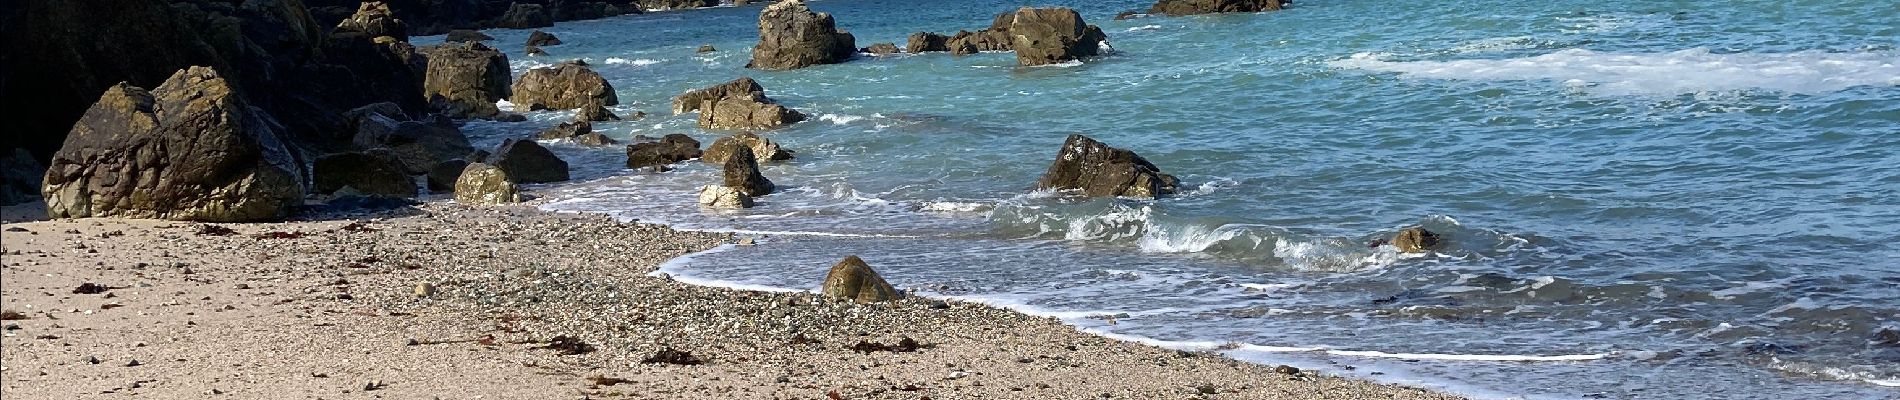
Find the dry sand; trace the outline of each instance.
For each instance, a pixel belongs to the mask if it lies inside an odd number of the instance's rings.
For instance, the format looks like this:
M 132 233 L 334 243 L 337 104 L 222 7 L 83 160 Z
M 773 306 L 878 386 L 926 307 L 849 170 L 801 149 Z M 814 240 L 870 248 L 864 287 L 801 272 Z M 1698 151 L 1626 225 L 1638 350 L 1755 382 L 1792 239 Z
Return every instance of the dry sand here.
M 200 223 L 109 219 L 34 221 L 34 205 L 9 207 L 0 242 L 0 306 L 26 319 L 8 320 L 0 346 L 0 394 L 9 399 L 161 398 L 166 399 L 243 398 L 547 399 L 558 398 L 858 399 L 1155 398 L 1411 399 L 1453 398 L 1429 391 L 1305 373 L 1288 374 L 1210 354 L 1183 352 L 1091 336 L 1054 321 L 976 304 L 918 299 L 868 305 L 823 300 L 809 293 L 769 293 L 693 286 L 646 275 L 667 259 L 736 241 L 730 235 L 686 232 L 583 215 L 542 213 L 526 206 L 475 208 L 435 202 L 388 212 L 311 216 L 312 221 L 216 225 L 234 231 L 221 236 Z M 646 363 L 664 349 L 684 351 L 704 364 Z M 827 265 L 793 267 L 821 282 Z M 74 293 L 86 282 L 108 287 L 102 294 Z M 898 349 L 852 350 L 890 344 Z

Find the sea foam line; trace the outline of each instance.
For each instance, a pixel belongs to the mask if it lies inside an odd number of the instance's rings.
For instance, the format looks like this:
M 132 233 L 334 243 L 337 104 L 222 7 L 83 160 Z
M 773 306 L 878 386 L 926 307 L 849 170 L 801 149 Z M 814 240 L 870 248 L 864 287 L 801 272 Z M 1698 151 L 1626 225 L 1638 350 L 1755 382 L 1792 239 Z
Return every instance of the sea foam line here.
M 1392 61 L 1386 55 L 1362 53 L 1328 63 L 1336 67 L 1395 73 L 1424 78 L 1487 81 L 1554 81 L 1591 91 L 1615 94 L 1670 95 L 1703 92 L 1759 89 L 1782 92 L 1814 94 L 1838 91 L 1859 86 L 1900 86 L 1900 66 L 1895 63 L 1896 55 L 1890 52 L 1841 52 L 1807 51 L 1787 53 L 1714 53 L 1705 47 L 1663 53 L 1624 53 L 1571 49 L 1523 58 Z

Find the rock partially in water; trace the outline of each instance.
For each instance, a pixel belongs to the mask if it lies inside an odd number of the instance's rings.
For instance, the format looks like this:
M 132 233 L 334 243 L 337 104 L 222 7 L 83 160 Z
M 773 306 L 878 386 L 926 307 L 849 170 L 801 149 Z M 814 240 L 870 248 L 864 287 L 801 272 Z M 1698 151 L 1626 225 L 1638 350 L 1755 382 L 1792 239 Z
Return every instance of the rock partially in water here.
M 543 46 L 563 45 L 563 41 L 554 35 L 540 30 L 534 30 L 525 43 L 526 46 L 532 46 L 536 47 Z
M 481 42 L 495 39 L 493 37 L 477 30 L 461 29 L 448 31 L 444 42 L 458 43 L 473 42 Z
M 775 184 L 762 175 L 758 166 L 756 157 L 750 148 L 741 146 L 735 148 L 730 156 L 726 158 L 722 168 L 724 185 L 738 190 L 745 195 L 754 197 L 766 195 L 775 191 Z
M 599 101 L 589 101 L 577 110 L 576 120 L 581 121 L 614 121 L 621 120 L 621 118 L 608 109 Z
M 316 194 L 333 194 L 350 187 L 355 193 L 364 195 L 409 198 L 417 196 L 418 192 L 414 179 L 406 171 L 403 163 L 394 152 L 384 149 L 362 151 L 335 153 L 318 158 L 312 165 L 312 191 Z
M 548 53 L 537 46 L 529 45 L 524 48 L 524 53 L 529 56 L 534 57 L 542 57 L 549 56 Z
M 487 162 L 507 172 L 508 176 L 520 183 L 541 183 L 565 181 L 569 179 L 569 164 L 545 148 L 532 140 L 508 139 L 501 144 Z
M 567 140 L 575 138 L 585 134 L 592 133 L 592 124 L 586 121 L 573 121 L 569 122 L 563 122 L 556 126 L 540 132 L 536 135 L 536 140 Z
M 175 73 L 155 90 L 149 91 L 122 83 L 108 89 L 74 126 L 46 172 L 43 189 L 49 216 L 56 218 L 119 217 L 228 222 L 276 220 L 288 215 L 304 199 L 302 169 L 267 116 L 248 105 L 218 73 L 207 67 L 192 67 Z
M 947 39 L 946 45 L 953 54 L 964 55 L 987 51 L 1009 51 L 1013 49 L 1013 42 L 1011 28 L 1016 12 L 1004 12 L 995 16 L 990 27 L 975 32 L 961 31 Z
M 1036 187 L 1044 189 L 1072 189 L 1082 191 L 1084 195 L 1093 197 L 1108 196 L 1151 198 L 1174 193 L 1178 191 L 1178 180 L 1171 175 L 1162 173 L 1158 168 L 1134 152 L 1113 147 L 1079 134 L 1073 134 L 1068 137 L 1055 160 L 1038 182 Z
M 510 96 L 512 78 L 506 55 L 501 52 L 480 43 L 468 43 L 436 45 L 421 50 L 427 54 L 428 64 L 424 82 L 424 94 L 436 110 L 448 116 L 458 118 L 491 118 L 501 113 L 494 103 Z
M 474 163 L 468 165 L 459 176 L 454 186 L 454 198 L 457 203 L 472 205 L 487 205 L 513 203 L 521 201 L 516 183 L 504 169 L 483 163 Z
M 755 156 L 765 161 L 775 161 L 788 160 L 794 158 L 793 152 L 783 149 L 777 144 L 754 133 L 748 132 L 743 132 L 731 136 L 723 137 L 717 140 L 707 148 L 701 157 L 701 161 L 714 164 L 724 164 L 726 160 L 734 154 L 737 148 L 743 147 L 751 149 Z
M 639 5 L 645 9 L 658 11 L 669 10 L 676 10 L 715 7 L 720 5 L 718 0 L 640 0 Z
M 654 142 L 636 143 L 627 147 L 627 168 L 634 169 L 662 166 L 700 157 L 702 153 L 699 148 L 700 143 L 689 136 L 682 134 L 670 134 Z
M 1255 12 L 1279 10 L 1290 4 L 1289 0 L 1159 0 L 1149 10 L 1149 14 L 1159 14 L 1173 16 L 1235 12 Z
M 707 44 L 705 45 L 701 45 L 697 48 L 695 52 L 700 54 L 714 52 L 718 51 L 714 46 Z
M 1050 8 L 1029 8 L 1025 7 L 1015 13 L 1008 30 L 1019 65 L 1032 66 L 1061 63 L 1099 55 L 1099 44 L 1107 38 L 1099 27 L 1086 24 L 1078 13 L 1072 9 L 1060 7 Z
M 909 35 L 905 51 L 909 53 L 938 52 L 945 52 L 949 51 L 947 43 L 949 38 L 941 34 L 929 32 L 919 32 Z
M 409 41 L 407 26 L 400 20 L 396 18 L 394 13 L 386 3 L 378 1 L 362 2 L 357 12 L 337 25 L 336 32 L 356 32 L 365 34 L 373 38 L 386 36 L 395 38 L 400 41 Z
M 738 209 L 749 208 L 754 205 L 752 198 L 742 193 L 738 189 L 730 187 L 717 185 L 708 185 L 701 187 L 698 196 L 698 203 L 703 206 L 722 209 Z
M 780 105 L 765 95 L 763 87 L 747 76 L 732 81 L 686 93 L 676 97 L 672 103 L 675 114 L 693 111 L 701 112 L 698 121 L 700 127 L 710 129 L 770 129 L 805 120 L 805 115 Z
M 855 301 L 861 303 L 881 302 L 898 299 L 901 295 L 897 290 L 880 276 L 858 256 L 851 255 L 833 266 L 829 271 L 821 287 L 822 295 L 835 299 Z
M 1420 227 L 1412 227 L 1403 229 L 1394 236 L 1390 243 L 1402 253 L 1425 253 L 1436 249 L 1440 244 L 1440 237 L 1435 233 Z
M 832 16 L 827 13 L 815 13 L 808 9 L 803 0 L 782 0 L 765 8 L 760 17 L 759 28 L 760 39 L 753 51 L 753 57 L 746 67 L 767 70 L 783 70 L 796 69 L 814 65 L 841 63 L 853 57 L 857 48 L 854 37 L 850 33 L 836 29 Z
M 894 43 L 886 42 L 881 43 L 876 43 L 868 47 L 860 50 L 863 52 L 881 56 L 898 53 L 901 51 Z
M 511 101 L 519 107 L 525 107 L 530 110 L 561 109 L 576 109 L 594 103 L 604 106 L 618 105 L 619 101 L 612 85 L 603 77 L 579 60 L 571 60 L 549 68 L 537 68 L 529 70 L 514 84 Z

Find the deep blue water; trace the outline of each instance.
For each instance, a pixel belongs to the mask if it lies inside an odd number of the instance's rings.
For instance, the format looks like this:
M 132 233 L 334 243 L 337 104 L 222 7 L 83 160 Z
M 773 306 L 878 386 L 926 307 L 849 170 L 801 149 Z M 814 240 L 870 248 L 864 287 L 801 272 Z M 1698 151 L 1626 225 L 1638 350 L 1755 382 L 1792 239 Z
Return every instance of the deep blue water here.
M 707 143 L 726 133 L 697 129 L 692 115 L 666 116 L 672 95 L 743 76 L 754 77 L 777 99 L 814 119 L 765 134 L 798 153 L 798 160 L 767 166 L 765 174 L 786 190 L 741 213 L 700 210 L 693 189 L 716 181 L 717 171 L 694 161 L 664 175 L 621 169 L 622 151 L 552 144 L 578 168 L 576 182 L 538 187 L 554 210 L 599 212 L 693 229 L 731 230 L 762 237 L 760 246 L 733 248 L 672 264 L 666 272 L 697 282 L 808 289 L 843 255 L 859 254 L 894 283 L 920 294 L 978 300 L 1058 317 L 1091 332 L 1185 348 L 1225 347 L 1235 357 L 1498 397 L 1571 398 L 1895 398 L 1900 390 L 1900 344 L 1882 341 L 1881 330 L 1900 330 L 1900 140 L 1900 9 L 1890 1 L 1473 1 L 1433 6 L 1364 0 L 1306 1 L 1282 12 L 1112 21 L 1112 14 L 1147 4 L 1119 1 L 1037 3 L 1072 6 L 1107 32 L 1115 54 L 1076 65 L 1020 69 L 1009 53 L 903 55 L 779 72 L 745 70 L 760 5 L 564 23 L 549 29 L 569 44 L 545 48 L 554 58 L 529 58 L 519 52 L 527 31 L 494 31 L 517 71 L 583 57 L 616 85 L 623 115 L 645 110 L 648 119 L 596 125 L 618 139 L 686 132 Z M 1083 199 L 1028 190 L 1071 132 L 1132 149 L 1183 180 L 1185 193 L 1157 200 Z M 866 46 L 920 31 L 975 30 L 1020 2 L 812 1 Z M 1369 244 L 1414 224 L 1448 235 L 1449 247 L 1423 257 Z M 470 123 L 481 144 L 528 135 L 572 114 L 540 111 L 527 123 Z M 722 51 L 695 55 L 702 43 Z

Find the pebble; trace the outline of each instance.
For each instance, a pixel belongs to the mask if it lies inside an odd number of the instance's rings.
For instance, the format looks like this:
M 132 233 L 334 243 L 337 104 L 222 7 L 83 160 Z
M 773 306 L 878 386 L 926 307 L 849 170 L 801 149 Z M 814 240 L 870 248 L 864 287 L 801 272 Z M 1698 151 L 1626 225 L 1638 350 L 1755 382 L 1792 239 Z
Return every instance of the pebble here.
M 428 297 L 434 295 L 437 290 L 434 284 L 426 282 L 417 283 L 414 289 L 414 295 L 417 297 Z

